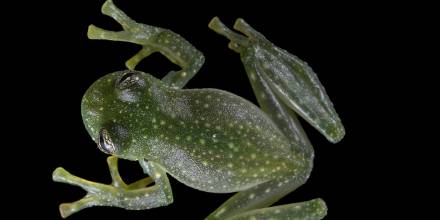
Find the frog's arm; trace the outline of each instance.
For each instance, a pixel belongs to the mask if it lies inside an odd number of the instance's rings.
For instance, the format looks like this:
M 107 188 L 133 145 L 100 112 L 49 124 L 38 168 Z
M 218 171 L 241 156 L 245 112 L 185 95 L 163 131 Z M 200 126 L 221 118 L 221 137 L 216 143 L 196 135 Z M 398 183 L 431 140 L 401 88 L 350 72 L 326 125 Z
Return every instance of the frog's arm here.
M 130 69 L 134 69 L 139 62 L 146 57 L 155 52 L 159 52 L 168 58 L 169 60 L 182 68 L 179 72 L 172 71 L 165 76 L 162 81 L 176 88 L 182 88 L 198 71 L 204 63 L 204 55 L 181 36 L 169 30 L 138 23 L 131 19 L 123 12 L 115 6 L 111 0 L 107 0 L 102 7 L 102 13 L 111 17 L 121 24 L 123 31 L 114 32 L 105 30 L 90 24 L 88 31 L 88 35 L 89 39 L 108 40 L 129 42 L 141 45 L 143 47 L 139 52 L 126 62 L 126 66 Z
M 111 155 L 107 160 L 112 179 L 112 184 L 104 184 L 92 182 L 72 175 L 62 168 L 58 168 L 54 171 L 53 176 L 54 181 L 66 183 L 78 186 L 82 188 L 88 192 L 84 198 L 75 202 L 61 204 L 59 208 L 62 217 L 64 218 L 85 208 L 96 206 L 111 206 L 134 210 L 138 210 L 149 209 L 170 204 L 173 200 L 172 193 L 167 176 L 164 170 L 157 164 L 141 160 L 140 163 L 146 173 L 150 176 L 128 185 L 123 181 L 118 172 L 117 157 Z M 154 186 L 147 186 L 154 182 Z
M 319 81 L 316 75 L 306 63 L 295 56 L 282 49 L 277 47 L 270 42 L 261 34 L 248 25 L 243 19 L 237 19 L 234 28 L 245 34 L 247 37 L 236 33 L 230 30 L 220 22 L 219 18 L 215 18 L 210 22 L 209 27 L 218 33 L 225 36 L 230 40 L 229 47 L 240 54 L 247 73 L 252 83 L 258 78 L 262 78 L 268 87 L 280 100 L 285 105 L 292 109 L 325 136 L 330 142 L 337 142 L 341 140 L 345 134 L 344 128 L 324 88 Z M 260 94 L 258 88 L 256 92 L 257 98 Z

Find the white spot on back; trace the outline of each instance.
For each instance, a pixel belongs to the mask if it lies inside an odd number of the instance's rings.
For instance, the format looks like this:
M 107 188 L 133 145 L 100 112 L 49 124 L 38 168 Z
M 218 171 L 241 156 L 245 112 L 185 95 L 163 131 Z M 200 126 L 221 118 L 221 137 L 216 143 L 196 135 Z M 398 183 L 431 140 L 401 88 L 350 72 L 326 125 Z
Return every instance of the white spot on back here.
M 217 217 L 226 211 L 226 208 L 223 208 L 219 210 L 215 215 L 215 217 Z
M 255 196 L 254 192 L 253 194 L 252 192 L 249 196 L 249 199 L 253 199 Z

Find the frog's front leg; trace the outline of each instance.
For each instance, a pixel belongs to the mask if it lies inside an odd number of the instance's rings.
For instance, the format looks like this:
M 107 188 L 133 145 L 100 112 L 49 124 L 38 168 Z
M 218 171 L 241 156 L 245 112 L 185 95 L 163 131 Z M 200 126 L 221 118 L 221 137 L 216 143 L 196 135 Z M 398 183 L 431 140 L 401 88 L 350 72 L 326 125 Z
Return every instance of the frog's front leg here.
M 60 205 L 60 214 L 64 218 L 85 208 L 96 206 L 111 206 L 134 210 L 149 209 L 170 204 L 173 200 L 172 193 L 166 173 L 160 166 L 151 162 L 140 161 L 140 164 L 143 168 L 150 176 L 140 180 L 131 184 L 126 184 L 120 176 L 117 166 L 117 157 L 111 155 L 107 160 L 112 180 L 112 184 L 105 184 L 97 183 L 80 178 L 71 174 L 62 168 L 58 168 L 54 171 L 53 176 L 54 181 L 66 183 L 78 186 L 82 188 L 88 192 L 85 197 L 75 202 L 69 203 L 64 203 Z M 147 186 L 153 182 L 156 183 L 152 186 Z
M 181 36 L 169 30 L 138 23 L 131 19 L 123 12 L 115 6 L 111 0 L 107 0 L 102 7 L 102 13 L 112 17 L 123 27 L 123 31 L 114 32 L 106 30 L 90 25 L 88 32 L 89 39 L 108 40 L 129 42 L 141 45 L 143 48 L 135 55 L 126 62 L 126 66 L 130 69 L 134 69 L 139 62 L 146 57 L 155 52 L 159 52 L 169 59 L 169 60 L 182 68 L 180 71 L 172 71 L 163 78 L 163 81 L 176 88 L 182 88 L 198 71 L 204 63 L 204 55 Z

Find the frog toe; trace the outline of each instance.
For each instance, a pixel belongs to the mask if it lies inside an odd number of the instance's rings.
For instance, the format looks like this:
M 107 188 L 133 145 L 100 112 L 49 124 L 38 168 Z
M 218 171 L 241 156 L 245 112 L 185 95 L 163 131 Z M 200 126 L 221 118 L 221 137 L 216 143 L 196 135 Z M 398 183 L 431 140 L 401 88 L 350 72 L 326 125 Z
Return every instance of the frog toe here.
M 59 210 L 62 218 L 66 218 L 71 215 L 85 208 L 98 205 L 99 204 L 96 199 L 96 198 L 89 195 L 88 195 L 81 199 L 75 202 L 69 203 L 64 203 L 59 206 Z

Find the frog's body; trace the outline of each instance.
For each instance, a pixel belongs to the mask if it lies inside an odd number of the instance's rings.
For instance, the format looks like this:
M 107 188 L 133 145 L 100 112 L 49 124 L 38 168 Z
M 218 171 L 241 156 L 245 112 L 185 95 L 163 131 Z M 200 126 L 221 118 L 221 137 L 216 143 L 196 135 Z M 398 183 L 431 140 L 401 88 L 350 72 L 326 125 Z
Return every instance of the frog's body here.
M 302 168 L 305 158 L 296 144 L 289 141 L 267 115 L 256 106 L 245 99 L 225 91 L 214 89 L 174 89 L 148 74 L 130 71 L 110 74 L 97 81 L 86 93 L 82 106 L 84 119 L 91 137 L 98 137 L 99 128 L 116 126 L 121 130 L 130 134 L 129 139 L 135 141 L 124 141 L 125 152 L 119 157 L 135 160 L 145 159 L 161 164 L 166 171 L 181 182 L 198 189 L 210 192 L 233 192 L 240 191 L 281 176 L 294 175 Z M 114 92 L 115 82 L 128 73 L 142 81 L 143 90 L 137 94 L 128 96 L 134 101 L 127 101 L 120 92 Z M 105 104 L 98 100 L 110 100 Z
M 112 32 L 90 26 L 89 37 L 93 39 L 105 39 L 131 42 L 143 45 L 143 49 L 126 63 L 131 70 L 144 58 L 154 52 L 160 52 L 181 67 L 182 71 L 170 72 L 162 81 L 149 74 L 133 70 L 122 71 L 109 74 L 99 79 L 88 89 L 83 98 L 81 110 L 85 126 L 92 138 L 103 152 L 113 155 L 107 159 L 113 181 L 111 185 L 90 182 L 72 175 L 61 168 L 54 170 L 53 180 L 81 186 L 89 193 L 81 200 L 60 206 L 61 215 L 65 217 L 84 208 L 95 206 L 114 206 L 129 209 L 148 209 L 169 204 L 173 201 L 172 192 L 167 177 L 167 173 L 186 185 L 203 191 L 219 193 L 239 192 L 206 218 L 235 220 L 240 219 L 320 219 L 325 216 L 326 208 L 323 200 L 317 199 L 305 202 L 266 208 L 304 183 L 311 172 L 314 154 L 312 146 L 296 118 L 296 112 L 333 142 L 339 141 L 344 136 L 344 129 L 318 78 L 306 64 L 287 52 L 276 47 L 239 18 L 234 28 L 246 34 L 248 38 L 230 31 L 215 17 L 209 27 L 230 39 L 230 48 L 240 53 L 258 101 L 260 108 L 245 99 L 225 91 L 214 89 L 181 89 L 197 73 L 204 61 L 203 55 L 177 34 L 167 30 L 136 23 L 115 7 L 110 0 L 103 5 L 103 13 L 111 16 L 123 25 L 124 31 Z M 117 158 L 139 161 L 148 177 L 128 185 L 122 181 L 117 168 Z M 147 186 L 154 181 L 154 186 Z

